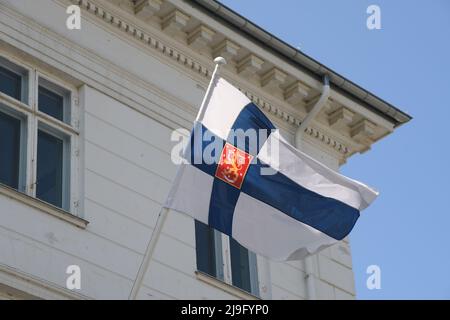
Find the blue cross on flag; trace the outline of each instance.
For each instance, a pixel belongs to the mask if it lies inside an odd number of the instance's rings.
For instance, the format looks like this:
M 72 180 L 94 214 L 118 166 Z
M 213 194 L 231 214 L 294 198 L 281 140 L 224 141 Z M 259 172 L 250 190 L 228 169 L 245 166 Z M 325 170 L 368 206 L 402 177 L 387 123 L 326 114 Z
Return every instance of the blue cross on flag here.
M 182 212 L 232 237 L 246 248 L 277 261 L 301 259 L 335 243 L 349 234 L 363 210 L 377 197 L 377 192 L 361 183 L 348 178 L 328 168 L 295 148 L 283 138 L 269 119 L 242 93 L 221 77 L 213 82 L 212 90 L 203 117 L 194 125 L 189 144 L 184 153 L 186 162 L 182 163 L 164 207 Z

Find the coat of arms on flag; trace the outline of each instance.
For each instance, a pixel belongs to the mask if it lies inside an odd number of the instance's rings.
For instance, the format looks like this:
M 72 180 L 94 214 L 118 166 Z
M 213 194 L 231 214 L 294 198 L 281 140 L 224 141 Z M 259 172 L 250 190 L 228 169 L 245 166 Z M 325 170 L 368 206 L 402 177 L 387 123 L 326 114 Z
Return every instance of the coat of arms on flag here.
M 239 189 L 241 188 L 243 182 L 248 169 L 253 158 L 253 156 L 238 148 L 234 146 L 227 142 L 224 147 L 214 176 L 233 186 Z

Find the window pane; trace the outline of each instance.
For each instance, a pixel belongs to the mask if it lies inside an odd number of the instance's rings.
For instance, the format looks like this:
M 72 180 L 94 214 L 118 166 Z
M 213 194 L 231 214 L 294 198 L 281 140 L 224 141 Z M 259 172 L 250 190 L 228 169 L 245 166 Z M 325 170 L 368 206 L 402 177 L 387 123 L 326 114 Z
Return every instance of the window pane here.
M 11 71 L 0 66 L 0 91 L 18 100 L 21 100 L 21 76 Z
M 0 112 L 0 182 L 13 188 L 18 189 L 20 160 L 20 120 Z
M 37 169 L 37 198 L 59 207 L 62 207 L 63 191 L 63 140 L 62 140 L 44 132 L 39 130 L 38 135 Z
M 63 96 L 57 94 L 39 85 L 39 99 L 38 103 L 40 111 L 49 115 L 63 122 L 64 116 L 64 100 Z
M 208 226 L 198 221 L 195 221 L 196 243 L 197 269 L 214 277 L 217 277 L 216 270 L 216 264 L 215 241 L 214 230 Z
M 247 249 L 242 246 L 237 242 L 234 239 L 230 238 L 231 265 L 232 273 L 232 281 L 234 285 L 248 292 L 252 292 L 251 287 L 250 269 L 249 262 L 249 253 Z

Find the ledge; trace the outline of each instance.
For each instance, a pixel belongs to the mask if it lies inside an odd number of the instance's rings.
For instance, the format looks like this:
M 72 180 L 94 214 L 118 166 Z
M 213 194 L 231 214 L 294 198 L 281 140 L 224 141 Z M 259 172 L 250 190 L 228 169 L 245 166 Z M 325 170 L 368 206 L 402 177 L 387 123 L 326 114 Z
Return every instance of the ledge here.
M 197 279 L 206 283 L 222 290 L 240 299 L 247 300 L 262 300 L 258 297 L 239 288 L 224 282 L 203 272 L 199 271 L 195 271 L 196 277 Z
M 73 291 L 46 280 L 42 279 L 13 267 L 0 263 L 0 279 L 3 285 L 8 286 L 14 289 L 18 290 L 21 299 L 34 300 L 49 299 L 53 300 L 57 299 L 59 300 L 63 299 L 78 300 L 92 300 L 94 299 L 79 292 Z
M 2 195 L 20 202 L 53 216 L 60 219 L 72 224 L 82 229 L 86 228 L 89 222 L 66 211 L 56 207 L 41 200 L 35 198 L 4 185 L 0 184 L 0 195 Z

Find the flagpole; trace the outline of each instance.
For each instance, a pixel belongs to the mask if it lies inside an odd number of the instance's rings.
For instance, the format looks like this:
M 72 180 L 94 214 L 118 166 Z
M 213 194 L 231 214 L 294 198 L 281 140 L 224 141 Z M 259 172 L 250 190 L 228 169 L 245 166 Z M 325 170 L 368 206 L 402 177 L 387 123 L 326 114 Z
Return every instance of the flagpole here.
M 144 278 L 146 271 L 147 271 L 157 243 L 159 239 L 165 222 L 169 211 L 169 209 L 163 206 L 160 211 L 158 215 L 155 227 L 152 233 L 152 235 L 147 247 L 136 277 L 134 281 L 132 289 L 129 295 L 129 300 L 135 300 L 139 291 L 143 283 Z M 219 70 L 221 66 L 227 64 L 226 60 L 222 57 L 218 57 L 214 59 L 215 67 L 209 84 L 205 94 L 200 108 L 195 121 L 201 121 L 205 113 L 208 102 L 215 82 L 219 74 Z M 176 181 L 180 171 L 178 169 L 174 181 Z
M 218 57 L 214 59 L 215 67 L 209 84 L 205 94 L 200 108 L 195 121 L 201 121 L 203 118 L 210 96 L 212 92 L 212 89 L 217 77 L 221 66 L 226 64 L 228 62 L 222 57 Z

